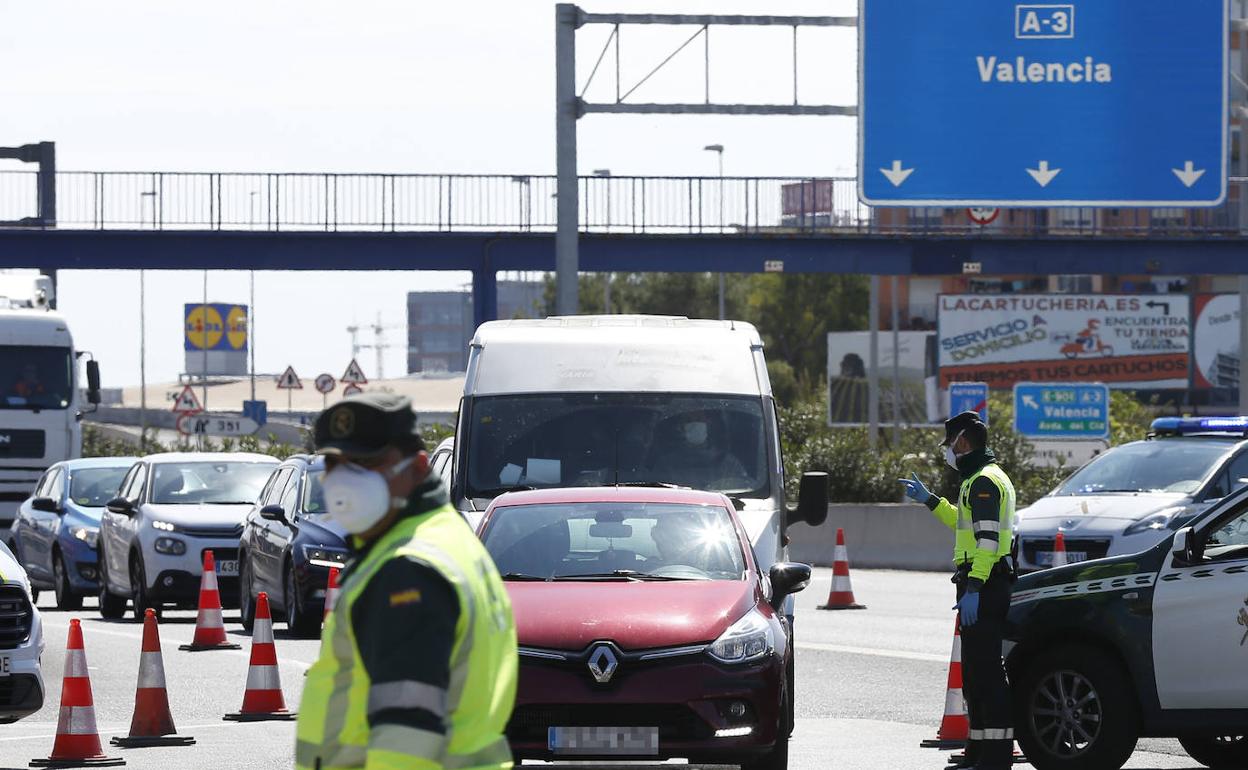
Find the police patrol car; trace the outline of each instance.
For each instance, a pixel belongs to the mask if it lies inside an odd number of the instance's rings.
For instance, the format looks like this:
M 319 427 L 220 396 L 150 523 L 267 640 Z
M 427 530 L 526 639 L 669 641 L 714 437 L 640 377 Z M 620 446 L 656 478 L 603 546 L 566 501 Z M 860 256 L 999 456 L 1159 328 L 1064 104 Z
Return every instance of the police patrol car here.
M 1132 754 L 1139 736 L 1177 737 L 1194 760 L 1213 768 L 1248 768 L 1248 488 L 1228 496 L 1148 550 L 1138 554 L 1106 558 L 1024 575 L 1015 585 L 1005 648 L 1015 702 L 1016 736 L 1031 764 L 1040 770 L 1102 770 L 1120 768 Z
M 1063 532 L 1068 563 L 1135 553 L 1151 548 L 1218 500 L 1248 484 L 1248 417 L 1184 418 L 1167 417 L 1154 420 L 1148 439 L 1120 445 L 1091 460 L 1045 497 L 1017 513 L 1016 534 L 1020 571 L 1028 572 L 1052 566 L 1055 533 Z

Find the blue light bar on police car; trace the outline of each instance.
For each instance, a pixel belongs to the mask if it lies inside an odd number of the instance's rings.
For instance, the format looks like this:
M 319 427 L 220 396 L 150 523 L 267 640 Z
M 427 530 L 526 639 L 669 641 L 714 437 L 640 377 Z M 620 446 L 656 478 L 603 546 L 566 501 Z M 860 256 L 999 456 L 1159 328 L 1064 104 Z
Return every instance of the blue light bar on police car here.
M 1226 433 L 1248 433 L 1248 417 L 1238 416 L 1234 417 L 1203 417 L 1193 418 L 1163 417 L 1155 419 L 1151 425 L 1151 429 L 1154 433 L 1163 434 Z

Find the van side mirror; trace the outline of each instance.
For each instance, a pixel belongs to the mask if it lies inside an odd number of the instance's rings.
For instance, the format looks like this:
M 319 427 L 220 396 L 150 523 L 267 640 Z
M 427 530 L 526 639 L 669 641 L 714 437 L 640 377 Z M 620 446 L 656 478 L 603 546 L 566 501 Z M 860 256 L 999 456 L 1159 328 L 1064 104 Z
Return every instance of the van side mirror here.
M 1172 555 L 1177 566 L 1184 566 L 1192 564 L 1195 562 L 1192 546 L 1192 531 L 1190 527 L 1185 527 L 1178 530 L 1173 537 L 1172 546 Z
M 274 504 L 268 505 L 261 508 L 260 513 L 261 518 L 272 521 L 279 521 L 284 522 L 286 518 L 285 512 L 282 506 Z
M 94 359 L 86 361 L 87 389 L 87 399 L 89 403 L 98 406 L 101 401 L 101 389 L 100 372 L 98 363 Z
M 106 509 L 111 513 L 122 515 L 131 516 L 134 514 L 134 507 L 131 501 L 123 497 L 116 497 L 106 503 Z
M 778 608 L 788 596 L 804 590 L 809 584 L 812 573 L 812 568 L 806 564 L 790 562 L 778 562 L 769 569 L 769 576 L 772 587 L 772 595 L 771 602 L 773 606 Z
M 31 502 L 31 506 L 33 510 L 43 512 L 56 514 L 63 513 L 63 511 L 55 500 L 49 497 L 36 497 Z
M 802 475 L 799 488 L 798 505 L 794 508 L 790 508 L 788 512 L 788 523 L 804 522 L 811 526 L 818 526 L 824 523 L 827 517 L 829 501 L 829 478 L 826 472 L 807 472 Z

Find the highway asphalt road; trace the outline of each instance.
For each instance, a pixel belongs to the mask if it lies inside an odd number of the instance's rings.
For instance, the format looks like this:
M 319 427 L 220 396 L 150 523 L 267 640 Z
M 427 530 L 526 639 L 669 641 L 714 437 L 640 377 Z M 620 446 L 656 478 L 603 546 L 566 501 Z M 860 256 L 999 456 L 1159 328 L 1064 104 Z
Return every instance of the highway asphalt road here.
M 933 573 L 854 570 L 855 597 L 869 608 L 864 611 L 825 612 L 814 609 L 828 597 L 830 570 L 817 570 L 813 585 L 798 597 L 797 636 L 798 721 L 789 766 L 795 770 L 884 770 L 942 768 L 948 754 L 918 747 L 919 741 L 933 736 L 941 718 L 953 623 L 951 587 L 946 576 Z M 250 638 L 240 630 L 235 613 L 226 613 L 227 629 L 243 650 L 188 653 L 176 649 L 193 635 L 194 613 L 169 613 L 161 627 L 165 667 L 173 713 L 179 732 L 196 737 L 193 747 L 111 750 L 127 759 L 128 767 L 145 770 L 221 770 L 227 768 L 288 768 L 292 765 L 294 722 L 230 723 L 221 717 L 241 706 Z M 81 617 L 99 727 L 104 739 L 128 732 L 137 673 L 141 626 L 132 622 L 100 621 L 92 600 L 81 613 L 56 612 L 47 594 L 41 596 L 46 640 L 44 670 L 49 692 L 41 712 L 13 725 L 0 726 L 0 769 L 24 768 L 31 759 L 49 755 L 54 738 L 69 617 Z M 297 708 L 304 672 L 316 657 L 318 641 L 288 639 L 278 623 L 277 642 L 281 677 L 289 709 Z M 1137 769 L 1199 768 L 1174 741 L 1145 740 L 1128 766 Z

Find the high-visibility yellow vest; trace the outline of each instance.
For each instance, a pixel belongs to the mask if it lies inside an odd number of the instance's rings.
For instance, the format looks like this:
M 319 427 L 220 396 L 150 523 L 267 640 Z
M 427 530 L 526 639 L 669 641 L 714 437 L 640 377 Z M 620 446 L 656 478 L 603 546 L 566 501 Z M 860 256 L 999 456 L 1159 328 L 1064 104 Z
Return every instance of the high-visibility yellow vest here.
M 512 767 L 511 753 L 503 731 L 514 706 L 518 661 L 515 623 L 505 588 L 487 551 L 458 513 L 448 504 L 429 512 L 398 521 L 348 573 L 335 606 L 324 627 L 319 658 L 308 672 L 298 719 L 296 739 L 296 766 L 303 770 L 329 770 L 367 767 L 371 770 L 500 769 Z M 437 571 L 455 589 L 460 607 L 450 665 L 450 688 L 445 694 L 445 734 L 394 724 L 382 724 L 370 729 L 367 717 L 371 696 L 375 702 L 384 686 L 374 689 L 363 664 L 352 625 L 352 607 L 381 566 L 394 558 L 411 558 Z M 366 623 L 387 623 L 386 617 L 368 617 Z
M 962 482 L 956 508 L 942 497 L 933 512 L 940 520 L 956 532 L 953 562 L 957 565 L 971 564 L 970 576 L 986 582 L 993 567 L 998 561 L 1011 553 L 1013 524 L 1015 511 L 1015 488 L 1005 472 L 993 461 Z M 969 497 L 972 484 L 982 476 L 991 480 L 999 490 L 999 511 L 997 521 L 973 522 Z M 995 541 L 990 537 L 984 537 L 985 532 L 994 532 L 998 535 Z

